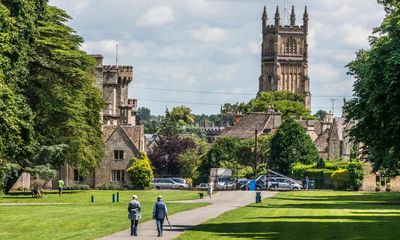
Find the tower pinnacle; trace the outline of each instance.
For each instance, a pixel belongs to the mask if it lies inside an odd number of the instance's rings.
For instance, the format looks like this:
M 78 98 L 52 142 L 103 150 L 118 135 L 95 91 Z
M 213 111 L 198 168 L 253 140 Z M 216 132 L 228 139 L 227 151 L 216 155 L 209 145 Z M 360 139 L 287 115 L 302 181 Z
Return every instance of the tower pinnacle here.
M 295 26 L 296 25 L 296 21 L 295 8 L 293 5 L 292 8 L 290 19 L 290 24 L 291 26 Z
M 279 6 L 277 6 L 275 16 L 275 27 L 278 28 L 279 28 L 280 23 L 280 19 Z
M 266 6 L 264 6 L 264 8 L 262 16 L 262 30 L 264 34 L 265 31 L 267 26 L 268 18 L 266 8 Z

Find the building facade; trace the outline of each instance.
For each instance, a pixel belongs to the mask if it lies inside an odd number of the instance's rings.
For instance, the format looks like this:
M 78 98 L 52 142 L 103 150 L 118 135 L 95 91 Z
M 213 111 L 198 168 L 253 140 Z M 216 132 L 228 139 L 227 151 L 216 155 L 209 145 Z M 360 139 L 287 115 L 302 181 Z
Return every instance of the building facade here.
M 266 7 L 264 7 L 264 11 L 262 15 L 262 31 L 263 35 L 261 59 L 261 75 L 259 79 L 259 92 L 266 91 L 281 91 L 283 90 L 303 94 L 305 101 L 304 103 L 307 109 L 311 109 L 311 103 L 310 82 L 308 74 L 308 45 L 307 41 L 308 33 L 308 23 L 309 19 L 306 7 L 303 16 L 303 25 L 300 26 L 296 25 L 296 20 L 295 9 L 293 6 L 291 12 L 289 25 L 281 25 L 281 18 L 278 6 L 274 18 L 274 25 L 268 25 L 268 19 Z
M 137 99 L 128 99 L 128 87 L 133 79 L 133 66 L 102 65 L 103 57 L 100 55 L 91 55 L 96 59 L 97 63 L 94 74 L 97 87 L 101 90 L 103 98 L 106 103 L 106 107 L 101 113 L 103 124 L 102 128 L 105 145 L 105 156 L 96 169 L 88 175 L 82 177 L 78 170 L 67 164 L 61 169 L 60 176 L 64 181 L 66 186 L 71 186 L 75 184 L 84 184 L 94 188 L 106 188 L 111 185 L 121 186 L 125 185 L 129 185 L 130 181 L 127 172 L 132 162 L 132 158 L 138 156 L 140 151 L 145 151 L 145 146 L 144 127 L 141 125 L 137 125 L 136 117 L 137 109 Z

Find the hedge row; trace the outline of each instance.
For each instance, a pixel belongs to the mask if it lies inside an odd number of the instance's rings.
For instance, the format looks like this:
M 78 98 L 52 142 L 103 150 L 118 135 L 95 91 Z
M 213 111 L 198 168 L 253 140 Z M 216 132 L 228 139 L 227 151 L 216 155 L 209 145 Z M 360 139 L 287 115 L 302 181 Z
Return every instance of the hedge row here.
M 355 161 L 349 162 L 329 161 L 331 162 L 324 162 L 323 164 L 320 162 L 311 165 L 295 164 L 293 167 L 292 178 L 298 178 L 303 179 L 307 176 L 311 180 L 315 180 L 315 187 L 318 189 L 324 189 L 347 190 L 359 190 L 362 184 L 364 176 L 363 167 L 363 163 L 359 161 Z

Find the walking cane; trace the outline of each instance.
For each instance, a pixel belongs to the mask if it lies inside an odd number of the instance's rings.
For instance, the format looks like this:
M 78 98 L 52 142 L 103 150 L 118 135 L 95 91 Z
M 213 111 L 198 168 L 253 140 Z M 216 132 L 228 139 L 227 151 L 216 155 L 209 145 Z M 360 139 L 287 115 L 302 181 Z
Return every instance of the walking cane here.
M 166 214 L 166 219 L 169 225 L 171 231 L 172 231 L 172 227 L 167 215 Z

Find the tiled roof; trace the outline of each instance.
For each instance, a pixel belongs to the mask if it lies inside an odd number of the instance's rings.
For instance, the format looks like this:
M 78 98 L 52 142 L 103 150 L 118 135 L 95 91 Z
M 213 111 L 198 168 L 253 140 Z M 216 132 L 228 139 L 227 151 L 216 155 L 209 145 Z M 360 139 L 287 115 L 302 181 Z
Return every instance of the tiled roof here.
M 318 137 L 315 141 L 316 146 L 319 152 L 327 152 L 327 149 L 329 145 L 328 139 L 329 140 L 330 129 L 326 129 L 322 134 L 318 136 Z
M 235 126 L 231 128 L 225 128 L 221 135 L 219 136 L 224 137 L 230 137 L 241 138 L 241 139 L 254 137 L 255 131 L 255 129 L 257 129 L 259 134 L 262 134 L 265 128 L 271 128 L 273 123 L 269 120 L 271 115 L 268 113 L 247 113 L 241 117 L 239 123 Z
M 107 141 L 112 134 L 118 126 L 116 125 L 103 125 L 103 129 L 102 134 L 103 132 L 103 138 L 106 143 Z
M 145 142 L 141 138 L 145 137 L 143 135 L 144 127 L 141 125 L 121 125 L 121 127 L 127 135 L 130 140 L 139 150 L 139 151 L 144 148 L 144 146 L 140 146 Z
M 141 125 L 103 125 L 103 138 L 106 143 L 108 140 L 118 127 L 122 127 L 121 128 L 125 133 L 128 137 L 132 144 L 138 148 L 139 150 L 144 148 L 142 141 L 143 143 L 144 141 L 140 138 L 144 138 L 144 127 Z

